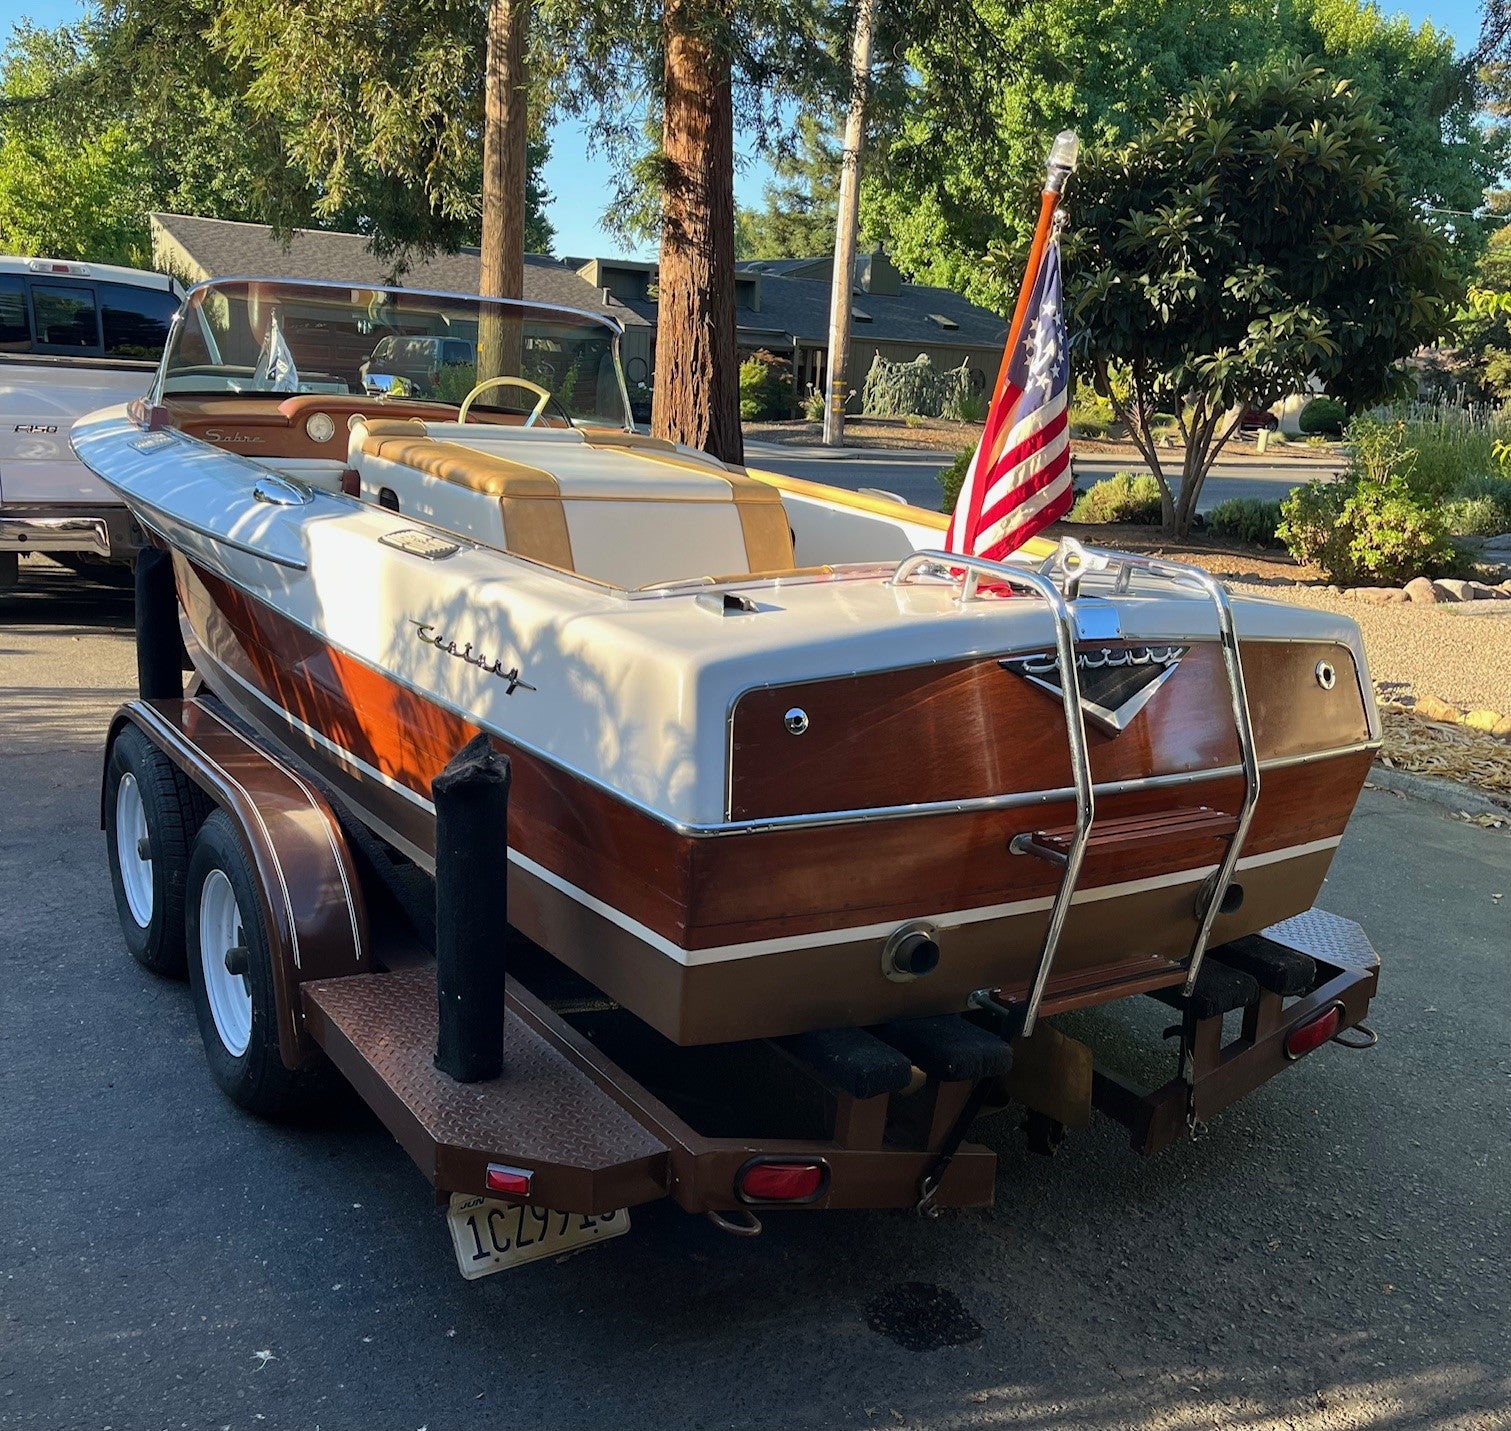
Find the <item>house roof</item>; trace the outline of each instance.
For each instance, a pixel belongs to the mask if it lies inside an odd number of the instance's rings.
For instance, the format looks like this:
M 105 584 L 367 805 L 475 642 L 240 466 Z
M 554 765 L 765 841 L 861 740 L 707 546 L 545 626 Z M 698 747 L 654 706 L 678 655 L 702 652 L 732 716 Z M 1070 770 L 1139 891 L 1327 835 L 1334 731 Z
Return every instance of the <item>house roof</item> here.
M 943 288 L 901 282 L 897 295 L 865 291 L 857 285 L 853 291 L 851 332 L 858 339 L 932 347 L 1001 349 L 1006 339 L 1007 324 L 1001 316 Z M 739 305 L 736 317 L 743 336 L 750 341 L 761 335 L 793 339 L 805 346 L 825 346 L 828 341 L 831 261 L 824 257 L 739 261 L 735 268 L 742 277 L 759 276 L 759 309 Z M 630 298 L 625 305 L 654 321 L 655 303 Z M 858 275 L 867 258 L 857 258 Z
M 266 225 L 157 212 L 149 215 L 158 261 L 176 261 L 175 248 L 198 269 L 189 279 L 237 276 L 285 277 L 390 286 L 393 265 L 373 254 L 364 235 L 318 230 L 297 230 L 285 245 Z M 608 314 L 628 327 L 644 325 L 646 319 L 586 280 L 565 264 L 546 255 L 525 255 L 524 298 L 532 301 Z M 412 260 L 400 279 L 402 286 L 468 294 L 477 292 L 480 282 L 480 250 L 466 246 L 457 252 Z

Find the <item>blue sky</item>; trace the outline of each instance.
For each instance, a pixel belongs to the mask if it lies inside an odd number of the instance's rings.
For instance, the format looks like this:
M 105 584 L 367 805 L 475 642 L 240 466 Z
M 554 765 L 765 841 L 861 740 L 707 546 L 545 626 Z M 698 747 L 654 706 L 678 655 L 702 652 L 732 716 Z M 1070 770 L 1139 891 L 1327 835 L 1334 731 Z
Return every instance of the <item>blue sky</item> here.
M 562 124 L 553 133 L 553 153 L 543 178 L 553 197 L 550 215 L 557 232 L 557 253 L 588 256 L 619 251 L 619 246 L 597 226 L 612 185 L 612 171 L 604 157 L 591 153 L 582 127 L 575 124 Z M 1429 19 L 1437 26 L 1453 33 L 1462 49 L 1472 43 L 1479 31 L 1480 7 L 1476 0 L 1416 0 L 1412 3 L 1380 6 L 1389 13 L 1404 13 L 1416 24 Z M 0 36 L 6 35 L 17 20 L 28 19 L 40 26 L 55 25 L 76 18 L 83 6 L 73 0 L 52 0 L 51 4 L 32 0 L 0 0 Z M 767 174 L 763 165 L 752 162 L 741 166 L 736 179 L 736 198 L 744 204 L 758 204 Z

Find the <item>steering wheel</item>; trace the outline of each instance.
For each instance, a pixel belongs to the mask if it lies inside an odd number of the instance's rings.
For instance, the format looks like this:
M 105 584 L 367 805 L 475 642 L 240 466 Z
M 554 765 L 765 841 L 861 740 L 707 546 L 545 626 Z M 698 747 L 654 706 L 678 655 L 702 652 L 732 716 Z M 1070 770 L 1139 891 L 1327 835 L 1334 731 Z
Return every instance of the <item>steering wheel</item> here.
M 570 415 L 549 390 L 533 382 L 517 376 L 505 375 L 484 380 L 471 389 L 460 406 L 458 420 L 462 424 L 466 423 L 468 414 L 476 398 L 491 389 L 503 386 L 520 387 L 537 396 L 539 400 L 522 425 L 526 428 L 533 427 L 542 415 L 549 404 L 555 402 L 566 425 L 571 426 Z

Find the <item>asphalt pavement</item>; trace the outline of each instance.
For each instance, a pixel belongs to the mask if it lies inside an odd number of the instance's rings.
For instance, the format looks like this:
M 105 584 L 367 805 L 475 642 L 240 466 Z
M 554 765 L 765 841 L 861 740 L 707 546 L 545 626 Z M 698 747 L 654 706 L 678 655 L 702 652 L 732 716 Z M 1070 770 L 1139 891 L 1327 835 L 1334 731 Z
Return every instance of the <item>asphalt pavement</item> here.
M 757 467 L 850 490 L 869 488 L 889 492 L 916 506 L 938 511 L 942 496 L 937 474 L 950 462 L 952 454 L 860 448 L 846 449 L 839 457 L 813 448 L 787 448 L 778 444 L 750 442 L 746 444 L 746 461 Z M 1230 498 L 1249 497 L 1278 502 L 1299 484 L 1336 471 L 1336 465 L 1281 458 L 1269 462 L 1247 455 L 1218 462 L 1204 485 L 1198 501 L 1198 512 L 1205 513 Z M 1146 466 L 1136 458 L 1113 459 L 1073 457 L 1077 484 L 1084 487 L 1122 471 L 1145 472 Z
M 1320 901 L 1365 923 L 1385 959 L 1372 1052 L 1325 1047 L 1215 1121 L 1206 1139 L 1144 1162 L 1105 1120 L 1072 1137 L 1054 1160 L 1033 1156 L 1008 1115 L 979 1126 L 1001 1157 L 996 1209 L 922 1222 L 908 1214 L 790 1214 L 768 1218 L 763 1237 L 738 1241 L 666 1204 L 635 1211 L 630 1235 L 566 1260 L 462 1282 L 428 1185 L 385 1131 L 356 1104 L 296 1128 L 259 1123 L 232 1107 L 207 1077 L 186 987 L 152 978 L 130 961 L 116 928 L 97 809 L 102 729 L 133 681 L 128 597 L 48 567 L 0 602 L 0 1324 L 0 1427 L 471 1428 L 1159 1428 L 1511 1427 L 1508 959 L 1511 954 L 1511 839 L 1394 795 L 1366 790 Z

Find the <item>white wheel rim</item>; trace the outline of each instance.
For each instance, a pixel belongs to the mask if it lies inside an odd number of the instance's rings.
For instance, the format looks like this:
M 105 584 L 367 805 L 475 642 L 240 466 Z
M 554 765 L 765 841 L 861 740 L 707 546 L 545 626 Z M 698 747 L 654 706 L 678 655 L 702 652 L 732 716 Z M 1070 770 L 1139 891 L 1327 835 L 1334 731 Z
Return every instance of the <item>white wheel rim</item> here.
M 246 976 L 229 973 L 225 957 L 230 949 L 245 943 L 244 925 L 235 894 L 224 871 L 215 868 L 207 877 L 201 891 L 199 907 L 199 949 L 206 993 L 219 1038 L 231 1056 L 241 1056 L 250 1044 L 253 1004 Z
M 138 926 L 145 929 L 150 923 L 153 911 L 153 875 L 151 858 L 139 852 L 148 836 L 145 810 L 139 785 L 132 773 L 124 773 L 117 788 L 115 815 L 115 829 L 120 877 L 131 916 Z

